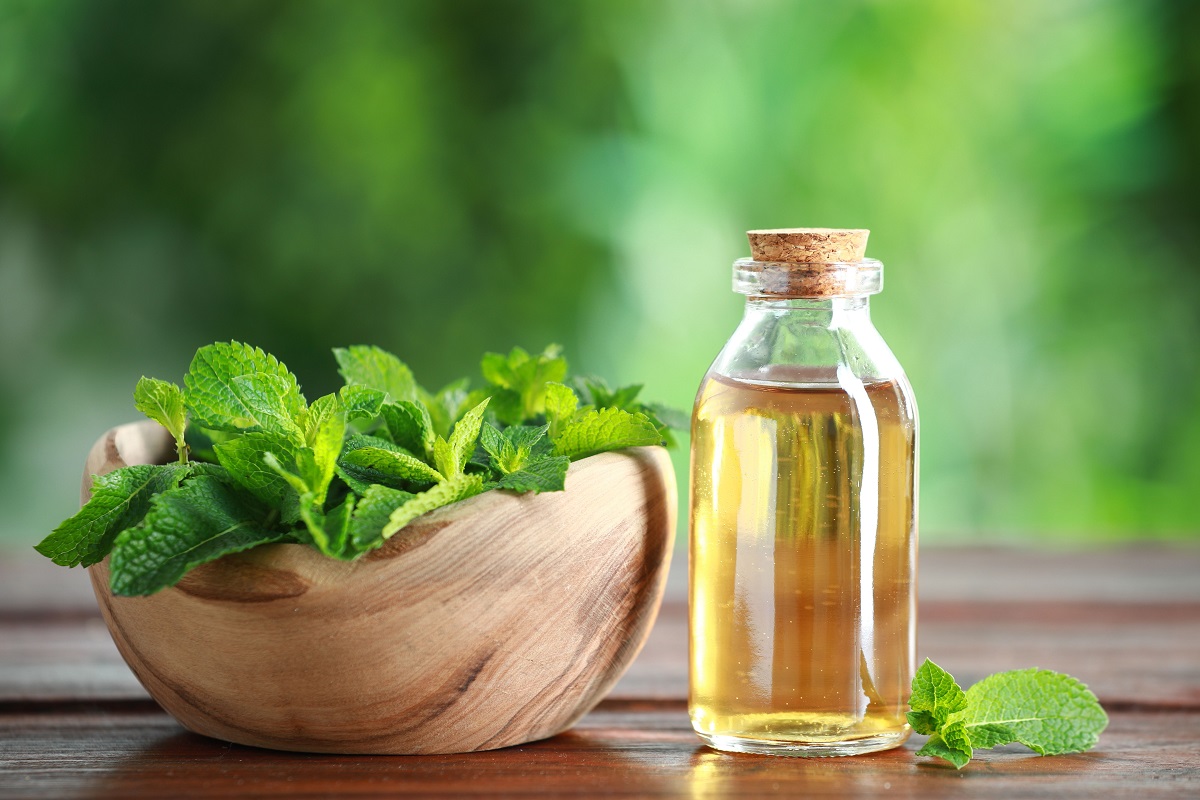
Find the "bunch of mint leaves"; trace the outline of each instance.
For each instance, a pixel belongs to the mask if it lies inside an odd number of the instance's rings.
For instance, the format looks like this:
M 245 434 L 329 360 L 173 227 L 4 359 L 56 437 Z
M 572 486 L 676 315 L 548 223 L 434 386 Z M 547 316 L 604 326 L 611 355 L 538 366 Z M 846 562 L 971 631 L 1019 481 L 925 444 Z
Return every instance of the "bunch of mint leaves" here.
M 471 391 L 466 378 L 433 392 L 422 389 L 401 359 L 375 346 L 355 346 L 333 351 L 346 385 L 337 392 L 307 402 L 294 375 L 278 359 L 250 345 L 232 342 L 204 346 L 196 354 L 181 386 L 143 377 L 135 389 L 135 406 L 175 438 L 178 461 L 170 464 L 128 466 L 95 478 L 91 500 L 35 548 L 62 566 L 90 566 L 111 555 L 111 588 L 117 595 L 148 595 L 178 582 L 190 569 L 228 554 L 273 542 L 307 543 L 329 557 L 351 561 L 376 548 L 422 514 L 493 489 L 526 492 L 562 491 L 569 462 L 607 450 L 673 442 L 669 428 L 687 424 L 682 414 L 637 401 L 640 385 L 613 390 L 599 378 L 581 378 L 566 384 L 568 365 L 555 345 L 536 355 L 516 347 L 507 355 L 488 353 L 482 359 L 483 387 Z
M 985 749 L 1016 742 L 1022 743 L 1042 756 L 1085 751 L 1095 745 L 1109 720 L 1095 695 L 1082 683 L 1071 676 L 1043 669 L 1023 669 L 994 674 L 963 690 L 950 674 L 927 658 L 914 675 L 908 720 L 915 732 L 931 736 L 917 754 L 945 759 L 960 769 L 970 761 L 975 749 Z

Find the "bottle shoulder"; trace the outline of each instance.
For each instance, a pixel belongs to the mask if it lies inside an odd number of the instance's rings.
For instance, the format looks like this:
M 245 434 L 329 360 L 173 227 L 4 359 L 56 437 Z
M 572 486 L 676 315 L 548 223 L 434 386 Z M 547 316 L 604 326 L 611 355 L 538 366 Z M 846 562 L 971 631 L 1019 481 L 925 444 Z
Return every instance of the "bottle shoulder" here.
M 769 386 L 791 387 L 804 386 L 836 386 L 851 381 L 863 383 L 896 382 L 910 399 L 912 392 L 903 369 L 892 351 L 865 313 L 841 319 L 813 319 L 786 315 L 747 315 L 735 330 L 710 367 L 709 374 Z

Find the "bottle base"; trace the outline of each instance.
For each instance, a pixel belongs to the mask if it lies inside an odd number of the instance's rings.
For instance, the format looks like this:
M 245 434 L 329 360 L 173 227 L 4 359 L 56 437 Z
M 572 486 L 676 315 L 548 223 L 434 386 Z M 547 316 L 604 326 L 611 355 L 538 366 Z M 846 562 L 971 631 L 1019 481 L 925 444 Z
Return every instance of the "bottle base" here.
M 708 746 L 721 751 L 789 757 L 832 757 L 857 755 L 891 749 L 902 745 L 910 734 L 909 729 L 840 741 L 801 741 L 777 739 L 754 738 L 696 732 L 698 736 Z

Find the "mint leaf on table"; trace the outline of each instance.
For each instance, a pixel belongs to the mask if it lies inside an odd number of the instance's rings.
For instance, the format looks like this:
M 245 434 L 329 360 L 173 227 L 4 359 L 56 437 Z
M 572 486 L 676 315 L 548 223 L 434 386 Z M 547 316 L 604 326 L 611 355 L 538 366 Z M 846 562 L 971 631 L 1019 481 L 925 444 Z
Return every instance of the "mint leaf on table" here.
M 173 383 L 143 376 L 138 382 L 134 390 L 135 407 L 144 414 L 164 427 L 175 439 L 180 463 L 187 463 L 187 448 L 185 440 L 186 424 L 186 413 L 184 397 L 182 389 Z
M 138 526 L 126 530 L 118 536 L 112 552 L 111 567 L 111 583 L 114 594 L 130 596 L 150 594 L 175 583 L 190 569 L 224 555 L 282 539 L 291 534 L 263 526 L 263 509 L 255 506 L 247 496 L 214 476 L 195 476 L 179 486 L 154 496 L 150 510 Z
M 908 722 L 917 733 L 928 735 L 936 733 L 945 723 L 949 715 L 964 708 L 966 704 L 965 694 L 955 681 L 952 676 L 927 658 L 914 675 L 912 683 L 912 692 L 909 702 L 911 710 L 907 715 Z
M 184 379 L 186 406 L 199 426 L 217 431 L 238 432 L 248 430 L 291 433 L 295 430 L 294 418 L 304 409 L 305 402 L 295 378 L 280 361 L 257 348 L 236 342 L 210 344 L 198 350 Z
M 956 769 L 962 769 L 972 758 L 973 750 L 969 743 L 964 745 L 960 740 L 955 746 L 948 743 L 942 739 L 941 735 L 935 733 L 917 753 L 919 755 L 941 758 L 948 761 L 954 765 Z
M 347 384 L 364 386 L 386 393 L 390 401 L 417 400 L 417 384 L 409 367 L 396 356 L 380 348 L 373 346 L 356 345 L 345 348 L 335 348 L 333 352 L 341 373 Z
M 967 707 L 947 718 L 947 726 L 961 725 L 974 746 L 987 748 L 1018 741 L 1042 755 L 1049 755 L 1083 751 L 1095 745 L 1108 720 L 1095 695 L 1083 683 L 1070 676 L 1044 669 L 1022 669 L 992 675 L 973 685 L 966 693 Z
M 566 456 L 573 460 L 601 452 L 633 446 L 656 445 L 662 441 L 661 435 L 652 422 L 644 414 L 628 412 L 617 408 L 589 409 L 579 414 L 565 426 L 554 441 L 555 454 Z
M 62 523 L 34 549 L 61 566 L 90 566 L 103 560 L 109 553 L 119 533 L 140 523 L 149 509 L 153 497 L 177 486 L 190 470 L 190 465 L 141 465 L 124 467 L 94 478 L 91 498 L 76 514 Z
M 985 749 L 1014 742 L 1022 743 L 1042 755 L 1049 755 L 1084 751 L 1095 745 L 1108 720 L 1095 695 L 1082 683 L 1068 675 L 1041 669 L 1014 670 L 989 676 L 963 692 L 950 675 L 927 659 L 914 677 L 909 721 L 919 733 L 927 733 L 932 736 L 918 754 L 944 758 L 960 768 L 969 762 L 975 748 Z

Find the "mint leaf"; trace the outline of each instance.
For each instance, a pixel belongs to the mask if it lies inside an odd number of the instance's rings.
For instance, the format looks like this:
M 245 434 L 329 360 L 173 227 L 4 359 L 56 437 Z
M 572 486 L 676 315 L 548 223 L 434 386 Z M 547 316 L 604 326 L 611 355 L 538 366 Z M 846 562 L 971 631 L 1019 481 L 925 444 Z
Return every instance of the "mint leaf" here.
M 335 468 L 335 474 L 356 494 L 361 496 L 365 494 L 374 484 L 356 477 L 345 471 L 339 463 Z
M 650 403 L 642 406 L 643 410 L 653 419 L 658 421 L 662 427 L 684 431 L 689 430 L 691 423 L 690 415 L 660 403 Z
M 481 429 L 479 444 L 491 458 L 493 466 L 502 473 L 506 473 L 516 467 L 512 465 L 516 458 L 516 450 L 512 443 L 504 436 L 503 432 L 489 423 L 484 423 Z
M 359 554 L 349 538 L 351 517 L 355 507 L 355 497 L 350 495 L 340 504 L 326 514 L 321 512 L 319 507 L 311 501 L 311 495 L 305 495 L 301 500 L 301 514 L 306 527 L 306 531 L 298 532 L 297 537 L 301 542 L 310 544 L 326 555 L 343 560 L 351 560 Z
M 492 388 L 488 395 L 491 399 L 488 416 L 503 425 L 509 426 L 521 424 L 530 416 L 526 411 L 521 394 L 513 390 Z
M 34 549 L 61 566 L 90 566 L 104 559 L 110 552 L 119 533 L 140 523 L 150 507 L 153 496 L 175 487 L 189 474 L 190 465 L 141 465 L 124 467 L 94 478 L 91 498 L 76 514 L 62 523 Z
M 212 430 L 233 432 L 249 430 L 259 430 L 289 434 L 294 433 L 295 425 L 291 421 L 302 412 L 305 403 L 295 378 L 276 358 L 246 344 L 231 342 L 211 344 L 198 350 L 185 377 L 185 399 L 187 407 L 198 425 Z
M 382 406 L 381 413 L 388 433 L 394 443 L 415 454 L 420 454 L 427 462 L 433 459 L 434 428 L 428 409 L 422 404 L 409 401 L 400 401 L 393 403 L 388 403 Z
M 298 448 L 294 442 L 282 435 L 260 432 L 250 432 L 213 446 L 213 450 L 220 465 L 225 469 L 232 480 L 269 506 L 283 509 L 283 522 L 292 523 L 298 519 L 299 511 L 296 502 L 297 494 L 309 490 L 306 485 L 298 491 L 275 469 L 268 465 L 264 455 L 272 452 L 279 463 L 294 464 Z
M 439 436 L 435 439 L 433 450 L 433 456 L 434 466 L 439 473 L 444 476 L 453 476 L 461 473 L 457 468 L 457 460 L 450 445 L 446 440 Z
M 187 463 L 187 448 L 185 440 L 186 414 L 183 392 L 176 384 L 142 376 L 134 390 L 135 407 L 144 414 L 164 427 L 175 438 L 180 463 Z
M 570 464 L 570 459 L 564 456 L 554 456 L 541 459 L 525 465 L 521 469 L 505 474 L 496 485 L 499 488 L 519 492 L 533 492 L 562 491 L 565 487 L 565 477 Z
M 574 460 L 597 453 L 631 446 L 656 445 L 662 441 L 661 436 L 651 421 L 643 414 L 635 414 L 616 408 L 586 410 L 564 427 L 554 442 L 555 453 Z
M 455 425 L 448 442 L 451 457 L 450 472 L 442 471 L 447 478 L 462 474 L 468 462 L 475 451 L 476 444 L 479 438 L 483 415 L 491 399 L 487 397 L 463 416 Z
M 549 428 L 550 439 L 555 439 L 559 437 L 563 428 L 574 416 L 579 406 L 579 398 L 570 387 L 560 383 L 547 383 L 545 390 L 545 413 Z
M 576 379 L 576 384 L 580 389 L 580 394 L 588 404 L 601 408 L 613 407 L 631 411 L 641 411 L 642 407 L 634 402 L 642 389 L 642 384 L 636 384 L 612 390 L 602 378 L 591 376 L 583 376 Z
M 521 424 L 526 420 L 544 413 L 546 384 L 550 382 L 560 382 L 566 377 L 567 363 L 561 356 L 561 348 L 556 345 L 549 345 L 542 354 L 532 356 L 522 348 L 514 347 L 507 356 L 495 353 L 485 353 L 481 363 L 481 371 L 484 377 L 495 389 L 494 394 L 496 401 L 492 409 L 498 420 L 507 425 Z
M 280 512 L 282 522 L 289 525 L 303 518 L 307 525 L 322 506 L 335 473 L 346 426 L 346 415 L 340 395 L 325 395 L 299 413 L 294 436 L 262 432 L 249 432 L 213 446 L 213 451 L 220 464 L 228 470 L 232 479 L 256 497 Z M 314 535 L 319 542 L 324 542 L 319 531 Z
M 346 432 L 347 414 L 340 395 L 331 394 L 316 399 L 301 418 L 301 432 L 311 457 L 302 452 L 297 460 L 299 465 L 303 467 L 311 463 L 311 467 L 302 472 L 318 504 L 324 503 L 327 490 L 331 482 Z
M 927 658 L 918 669 L 912 681 L 912 694 L 909 701 L 911 710 L 907 715 L 909 723 L 917 733 L 928 735 L 933 734 L 944 725 L 949 715 L 962 709 L 966 704 L 965 694 L 951 675 Z
M 432 431 L 438 435 L 448 438 L 453 424 L 458 420 L 463 408 L 467 406 L 469 397 L 468 393 L 469 379 L 463 378 L 449 384 L 435 393 L 430 393 L 418 387 L 418 395 L 432 421 Z M 469 406 L 477 405 L 481 398 L 477 398 Z
M 612 390 L 602 378 L 591 376 L 582 376 L 574 380 L 576 390 L 582 402 L 597 408 L 619 408 L 634 413 L 644 414 L 656 427 L 664 444 L 669 447 L 674 447 L 676 442 L 672 429 L 683 431 L 690 427 L 690 416 L 662 404 L 637 402 L 637 398 L 643 388 L 641 384 L 631 385 Z
M 289 485 L 295 494 L 283 507 L 283 522 L 292 523 L 297 517 L 303 521 L 316 548 L 325 554 L 333 555 L 326 533 L 321 510 L 323 506 L 328 485 L 332 478 L 332 467 L 327 474 L 317 462 L 314 449 L 302 447 L 294 451 L 294 461 L 284 463 L 276 452 L 270 451 L 261 454 L 263 462 Z
M 448 479 L 423 492 L 417 494 L 392 512 L 381 533 L 383 539 L 389 538 L 419 516 L 436 509 L 478 494 L 483 490 L 483 479 L 476 475 L 460 475 Z
M 573 381 L 575 389 L 583 403 L 597 407 L 606 407 L 616 405 L 612 402 L 613 392 L 605 380 L 596 376 L 586 375 L 588 376 L 576 376 Z
M 415 496 L 411 493 L 394 489 L 379 485 L 372 485 L 359 500 L 350 523 L 350 537 L 359 552 L 371 549 L 380 545 L 384 541 L 383 530 L 388 523 L 392 513 Z
M 410 368 L 394 355 L 378 347 L 357 345 L 346 348 L 335 348 L 333 352 L 341 373 L 347 384 L 365 386 L 386 393 L 391 401 L 417 400 L 417 386 Z
M 168 491 L 154 496 L 151 508 L 139 526 L 127 530 L 118 536 L 112 552 L 111 567 L 111 582 L 113 593 L 124 596 L 147 595 L 174 584 L 190 569 L 224 555 L 284 538 L 290 534 L 263 527 L 261 520 L 263 510 L 253 505 L 233 488 L 212 476 L 197 476 Z
M 1107 723 L 1107 717 L 1095 696 L 1085 685 L 1068 675 L 1040 669 L 1015 670 L 989 676 L 963 692 L 950 675 L 927 659 L 914 677 L 908 719 L 917 732 L 932 735 L 918 754 L 945 758 L 961 768 L 971 759 L 974 749 L 985 749 L 1018 741 L 1043 755 L 1084 751 L 1094 746 Z
M 249 429 L 281 433 L 299 439 L 301 433 L 295 419 L 306 413 L 303 400 L 296 408 L 287 402 L 288 380 L 277 375 L 261 374 L 236 376 L 232 381 L 232 385 L 255 422 Z
M 543 458 L 551 454 L 553 447 L 545 438 L 549 426 L 511 426 L 501 431 L 489 424 L 484 423 L 480 437 L 480 443 L 490 457 L 492 467 L 502 474 L 508 474 L 520 470 L 529 460 Z
M 1095 745 L 1108 720 L 1096 697 L 1083 683 L 1068 675 L 1041 669 L 1023 669 L 996 674 L 979 681 L 966 692 L 966 707 L 950 716 L 946 725 L 960 724 L 974 746 L 987 748 L 1015 741 L 1024 744 L 1040 754 L 1049 755 L 1083 751 Z
M 361 385 L 344 385 L 339 392 L 346 414 L 348 421 L 369 420 L 373 419 L 380 414 L 382 406 L 386 399 L 386 393 L 373 388 Z
M 373 446 L 363 442 L 362 438 L 352 446 L 350 442 L 338 463 L 345 472 L 358 480 L 370 483 L 381 483 L 396 487 L 412 484 L 426 486 L 443 481 L 443 475 L 409 452 L 395 445 L 380 443 Z M 352 442 L 359 437 L 352 437 Z
M 301 451 L 297 450 L 295 454 L 295 459 L 284 459 L 275 451 L 262 452 L 261 457 L 266 466 L 286 482 L 300 496 L 313 494 L 308 482 L 300 473 L 304 470 L 298 463 Z
M 204 475 L 216 478 L 230 484 L 235 483 L 227 470 L 219 464 L 193 461 L 189 463 L 188 476 L 200 475 Z
M 964 747 L 960 742 L 957 746 L 952 746 L 943 740 L 940 735 L 934 734 L 916 754 L 924 756 L 939 757 L 951 762 L 959 770 L 968 763 L 973 755 L 973 751 L 969 744 Z

